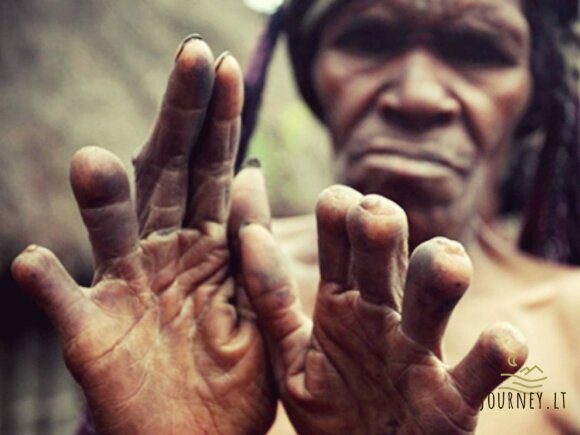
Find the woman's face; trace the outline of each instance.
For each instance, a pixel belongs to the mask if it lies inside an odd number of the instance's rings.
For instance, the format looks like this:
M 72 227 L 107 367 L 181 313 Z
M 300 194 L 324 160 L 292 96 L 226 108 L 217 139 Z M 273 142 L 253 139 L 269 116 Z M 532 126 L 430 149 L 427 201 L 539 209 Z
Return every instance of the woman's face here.
M 313 80 L 334 145 L 339 180 L 366 193 L 380 193 L 398 202 L 407 212 L 410 222 L 412 245 L 438 234 L 464 240 L 470 224 L 484 200 L 495 194 L 501 164 L 516 127 L 528 103 L 531 87 L 529 29 L 519 0 L 354 0 L 338 9 L 324 26 L 313 68 Z

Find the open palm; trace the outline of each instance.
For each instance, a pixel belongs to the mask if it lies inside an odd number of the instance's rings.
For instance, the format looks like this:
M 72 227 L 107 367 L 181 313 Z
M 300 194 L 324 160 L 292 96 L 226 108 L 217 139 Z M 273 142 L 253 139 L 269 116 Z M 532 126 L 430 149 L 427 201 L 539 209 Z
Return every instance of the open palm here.
M 66 363 L 82 387 L 99 433 L 131 434 L 228 433 L 265 433 L 274 418 L 275 401 L 262 341 L 253 320 L 233 304 L 240 291 L 234 276 L 226 229 L 230 211 L 230 192 L 239 132 L 243 94 L 239 67 L 231 56 L 222 56 L 215 64 L 209 47 L 196 37 L 183 43 L 168 85 L 160 116 L 150 139 L 135 161 L 137 180 L 137 208 L 131 205 L 128 176 L 117 158 L 98 147 L 84 148 L 74 156 L 71 166 L 71 183 L 93 248 L 95 275 L 91 288 L 79 288 L 50 251 L 31 246 L 14 262 L 13 272 L 18 282 L 41 304 L 60 332 Z M 269 219 L 260 170 L 251 167 L 239 174 L 233 186 L 234 195 L 250 201 L 237 208 L 248 216 L 236 216 L 236 221 Z
M 503 379 L 500 373 L 515 372 L 525 359 L 527 350 L 523 337 L 509 325 L 499 324 L 484 332 L 468 355 L 456 366 L 450 367 L 442 360 L 441 341 L 446 325 L 455 305 L 468 287 L 471 274 L 471 264 L 461 244 L 442 238 L 435 238 L 417 247 L 409 261 L 407 251 L 407 226 L 405 212 L 394 203 L 377 195 L 364 196 L 345 186 L 335 186 L 323 192 L 317 206 L 319 259 L 321 279 L 313 321 L 301 312 L 296 286 L 281 255 L 259 258 L 251 254 L 256 250 L 275 253 L 276 245 L 269 232 L 259 225 L 246 226 L 241 232 L 242 256 L 249 295 L 268 345 L 280 397 L 295 428 L 302 434 L 468 434 L 474 432 L 480 403 Z M 508 364 L 510 356 L 516 360 L 516 368 Z

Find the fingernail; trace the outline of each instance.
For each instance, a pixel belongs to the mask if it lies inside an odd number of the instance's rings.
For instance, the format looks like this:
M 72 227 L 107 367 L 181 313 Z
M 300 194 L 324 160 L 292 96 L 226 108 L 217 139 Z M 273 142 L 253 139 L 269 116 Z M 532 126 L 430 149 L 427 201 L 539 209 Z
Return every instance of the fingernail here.
M 194 40 L 199 40 L 203 41 L 204 40 L 199 33 L 192 33 L 184 38 L 178 48 L 175 56 L 175 60 L 176 62 L 179 58 L 186 44 L 190 41 L 196 39 Z
M 257 220 L 247 220 L 243 222 L 242 222 L 239 228 L 239 231 L 240 233 L 244 231 L 250 227 L 250 226 L 254 226 L 257 225 L 263 227 L 265 226 Z
M 224 60 L 225 58 L 231 54 L 230 52 L 226 50 L 218 56 L 217 60 L 216 58 L 214 69 L 217 71 Z
M 30 244 L 24 251 L 24 252 L 29 253 L 31 253 L 39 249 L 39 246 L 34 244 Z
M 262 166 L 260 160 L 257 158 L 249 158 L 243 163 L 241 169 L 244 169 L 248 167 L 261 168 Z
M 270 224 L 268 223 L 263 222 L 258 219 L 252 220 L 251 218 L 250 220 L 246 220 L 241 223 L 239 228 L 239 232 L 241 232 L 252 226 L 257 226 L 262 228 L 268 231 L 269 232 L 271 232 Z

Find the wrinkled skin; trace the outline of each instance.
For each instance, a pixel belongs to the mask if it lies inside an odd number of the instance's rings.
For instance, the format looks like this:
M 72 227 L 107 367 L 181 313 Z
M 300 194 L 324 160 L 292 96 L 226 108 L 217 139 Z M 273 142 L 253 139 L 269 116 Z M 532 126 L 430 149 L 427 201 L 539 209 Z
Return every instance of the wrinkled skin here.
M 96 147 L 81 149 L 71 163 L 71 182 L 94 252 L 95 278 L 91 288 L 79 288 L 50 251 L 32 245 L 13 264 L 13 275 L 51 317 L 61 337 L 66 363 L 84 391 L 99 434 L 265 433 L 274 418 L 275 401 L 262 339 L 247 312 L 230 304 L 237 292 L 227 240 L 226 226 L 229 213 L 229 193 L 239 132 L 243 94 L 240 68 L 230 55 L 214 61 L 213 54 L 205 43 L 195 38 L 184 41 L 171 76 L 159 118 L 151 137 L 135 161 L 137 177 L 137 208 L 132 207 L 127 176 L 119 160 L 108 152 Z M 249 168 L 241 172 L 233 185 L 234 195 L 246 201 L 243 207 L 233 207 L 236 221 L 254 220 L 268 223 L 264 184 L 258 169 Z
M 313 81 L 324 112 L 324 119 L 331 135 L 336 159 L 336 174 L 339 181 L 364 193 L 379 193 L 397 202 L 409 216 L 410 242 L 413 247 L 433 237 L 441 235 L 468 243 L 478 211 L 486 219 L 493 215 L 500 176 L 515 129 L 529 102 L 532 84 L 530 68 L 530 31 L 519 0 L 448 0 L 433 2 L 395 0 L 391 1 L 348 2 L 331 17 L 323 28 L 319 49 L 313 65 Z
M 323 192 L 318 203 L 317 212 L 321 279 L 313 321 L 303 314 L 298 298 L 298 289 L 270 233 L 258 224 L 241 229 L 243 268 L 249 294 L 268 345 L 281 399 L 296 430 L 302 434 L 327 434 L 346 433 L 369 434 L 474 434 L 480 402 L 504 379 L 500 373 L 515 373 L 528 355 L 525 340 L 519 332 L 507 324 L 496 324 L 484 331 L 468 355 L 454 367 L 447 366 L 442 359 L 441 341 L 450 313 L 470 283 L 471 264 L 461 244 L 439 237 L 426 242 L 416 249 L 407 264 L 407 225 L 404 212 L 394 203 L 377 195 L 362 196 L 351 188 L 335 186 Z M 251 254 L 256 250 L 278 252 L 268 257 L 258 257 Z
M 457 367 L 446 367 L 440 347 L 441 338 L 453 307 L 469 284 L 470 267 L 465 253 L 457 244 L 435 236 L 445 236 L 469 245 L 478 216 L 493 217 L 493 203 L 507 147 L 530 99 L 531 87 L 529 29 L 518 0 L 444 0 L 433 2 L 406 0 L 353 2 L 345 2 L 323 24 L 312 70 L 312 79 L 334 147 L 337 179 L 365 194 L 381 194 L 397 202 L 405 211 L 376 196 L 362 198 L 349 191 L 332 189 L 322 195 L 317 211 L 321 283 L 312 322 L 302 314 L 297 301 L 297 287 L 280 260 L 244 261 L 251 298 L 268 342 L 281 399 L 294 426 L 302 433 L 473 433 L 480 400 L 501 381 L 500 373 L 517 369 L 506 365 L 510 355 L 517 355 L 520 364 L 526 354 L 522 336 L 505 324 L 485 331 L 476 345 Z M 274 245 L 265 230 L 244 228 L 245 254 Z M 414 253 L 407 269 L 407 238 Z
M 526 357 L 526 346 L 520 334 L 504 323 L 485 331 L 470 353 L 455 367 L 445 365 L 440 344 L 450 314 L 470 282 L 471 266 L 461 245 L 441 237 L 419 245 L 409 261 L 406 215 L 398 205 L 377 195 L 364 196 L 346 187 L 334 187 L 323 192 L 317 206 L 321 282 L 313 321 L 301 312 L 297 288 L 268 229 L 269 214 L 262 180 L 257 169 L 244 169 L 231 185 L 232 207 L 229 196 L 242 97 L 240 72 L 230 56 L 212 66 L 212 55 L 205 44 L 194 40 L 186 44 L 173 71 L 159 120 L 148 143 L 136 159 L 137 211 L 131 208 L 127 176 L 115 157 L 97 148 L 82 149 L 73 159 L 70 179 L 93 246 L 96 276 L 92 288 L 79 289 L 51 253 L 42 248 L 31 247 L 13 263 L 14 278 L 48 311 L 61 335 L 67 364 L 84 389 L 99 433 L 265 433 L 274 417 L 275 388 L 298 433 L 431 434 L 473 434 L 480 402 L 502 379 L 501 372 L 516 372 Z M 446 169 L 442 184 L 417 180 L 414 165 L 403 175 L 423 200 L 429 197 L 421 186 L 450 188 L 436 194 L 443 205 L 446 193 L 475 189 L 486 176 L 463 186 Z M 337 110 L 327 114 L 330 129 L 357 125 L 340 122 L 344 100 L 330 101 L 320 89 L 325 104 Z M 457 223 L 460 236 L 473 210 L 473 201 L 460 201 L 454 211 L 468 210 Z M 261 338 L 240 283 L 244 285 L 269 353 L 268 361 Z M 385 180 L 372 174 L 392 175 L 389 164 L 367 174 L 368 179 Z M 412 231 L 419 228 L 413 201 L 408 204 Z M 431 112 L 427 111 L 414 124 L 432 126 Z M 230 245 L 241 252 L 241 270 L 234 258 Z M 316 71 L 324 71 L 325 56 L 320 55 Z M 347 180 L 367 194 L 374 189 Z M 440 218 L 430 230 L 438 232 L 442 223 Z M 318 83 L 334 84 L 330 75 Z M 484 164 L 475 172 L 488 174 Z M 366 119 L 357 112 L 352 120 Z M 344 92 L 329 93 L 340 99 Z M 275 386 L 269 384 L 272 370 Z

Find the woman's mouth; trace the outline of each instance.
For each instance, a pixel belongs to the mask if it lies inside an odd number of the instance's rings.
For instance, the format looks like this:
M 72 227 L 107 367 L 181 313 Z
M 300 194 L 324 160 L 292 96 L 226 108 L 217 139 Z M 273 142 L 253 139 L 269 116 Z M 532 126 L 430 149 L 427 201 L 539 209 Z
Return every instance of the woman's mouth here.
M 348 159 L 349 166 L 361 164 L 365 165 L 382 166 L 389 170 L 404 175 L 420 177 L 440 176 L 451 171 L 462 177 L 466 177 L 470 172 L 472 161 L 468 158 L 453 158 L 437 151 L 433 151 L 434 148 L 443 149 L 441 146 L 409 144 L 396 142 L 387 142 L 383 141 L 379 143 L 372 143 L 356 151 L 350 153 Z

